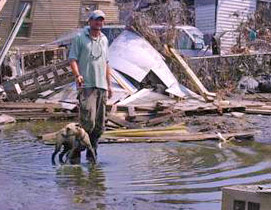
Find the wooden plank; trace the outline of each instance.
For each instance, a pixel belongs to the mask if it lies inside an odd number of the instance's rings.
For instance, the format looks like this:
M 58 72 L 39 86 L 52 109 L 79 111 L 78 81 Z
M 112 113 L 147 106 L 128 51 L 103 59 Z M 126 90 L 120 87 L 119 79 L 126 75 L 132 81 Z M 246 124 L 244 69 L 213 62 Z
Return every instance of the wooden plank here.
M 13 110 L 14 109 L 10 110 L 0 110 L 0 114 L 4 114 L 5 112 L 5 114 L 16 115 L 18 113 L 37 113 L 42 112 L 45 110 L 43 109 L 17 109 Z
M 157 142 L 157 143 L 164 142 L 175 141 L 179 142 L 196 141 L 215 140 L 219 140 L 219 138 L 217 134 L 213 133 L 208 134 L 202 133 L 194 133 L 190 134 L 174 135 L 169 136 L 155 137 L 151 136 L 141 137 L 127 137 L 123 135 L 120 137 L 107 137 L 110 141 L 104 140 L 99 143 L 129 143 L 148 142 L 154 143 Z M 226 133 L 222 134 L 224 138 L 228 139 L 232 137 L 239 138 L 252 138 L 256 133 L 256 131 L 243 131 L 245 132 L 233 133 Z
M 0 109 L 48 109 L 48 108 L 52 109 L 52 108 L 56 109 L 60 109 L 61 107 L 61 105 L 52 103 L 43 104 L 33 103 L 24 103 L 8 102 L 0 102 Z
M 246 108 L 245 113 L 250 114 L 256 114 L 267 115 L 271 115 L 271 110 L 259 109 L 247 109 Z
M 253 108 L 255 109 L 259 110 L 257 109 L 262 110 L 270 110 L 271 112 L 271 106 L 269 105 L 263 105 L 265 106 L 255 107 Z
M 116 106 L 116 110 L 115 110 L 116 112 L 123 111 L 128 112 L 128 107 L 130 106 L 123 105 L 110 105 L 110 104 L 108 105 L 107 103 L 106 107 L 107 111 L 110 111 L 111 110 L 113 106 Z M 134 105 L 135 111 L 145 111 L 150 112 L 155 111 L 155 107 L 149 106 L 140 106 L 142 105 L 138 106 L 139 105 L 135 106 Z
M 107 120 L 111 121 L 120 126 L 128 128 L 139 128 L 140 126 L 134 123 L 129 122 L 125 120 L 111 114 L 110 113 L 107 117 Z
M 162 127 L 143 128 L 137 129 L 122 129 L 110 131 L 105 131 L 103 137 L 109 136 L 109 137 L 113 136 L 118 137 L 136 137 L 155 136 L 175 136 L 181 134 L 187 134 L 187 129 L 184 124 L 177 124 L 177 125 Z
M 31 115 L 15 116 L 16 121 L 22 121 L 39 120 L 52 120 L 69 119 L 76 119 L 78 118 L 78 114 L 76 113 L 64 113 L 60 112 L 62 113 L 48 113 L 36 115 Z
M 192 82 L 195 87 L 204 98 L 207 101 L 213 101 L 217 94 L 209 92 L 204 86 L 192 70 L 184 60 L 178 53 L 176 50 L 170 47 L 167 47 L 167 51 L 171 53 L 183 68 L 185 72 Z
M 127 121 L 128 119 L 129 121 L 138 123 L 145 124 L 151 120 L 153 118 L 152 115 L 154 116 L 155 114 L 149 114 L 151 115 L 139 116 L 140 115 L 135 116 L 132 118 L 127 117 Z

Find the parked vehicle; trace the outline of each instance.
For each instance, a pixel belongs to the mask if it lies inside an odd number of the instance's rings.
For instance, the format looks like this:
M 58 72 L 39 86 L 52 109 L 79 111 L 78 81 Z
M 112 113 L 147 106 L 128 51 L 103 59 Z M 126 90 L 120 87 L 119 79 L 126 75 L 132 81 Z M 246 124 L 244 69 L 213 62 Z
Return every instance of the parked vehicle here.
M 178 29 L 179 35 L 177 41 L 177 46 L 174 47 L 178 50 L 179 50 L 180 54 L 191 57 L 207 56 L 212 55 L 212 51 L 206 45 L 204 41 L 204 36 L 202 32 L 197 28 L 192 26 L 177 26 L 176 28 Z
M 175 41 L 175 47 L 181 54 L 185 56 L 192 57 L 205 56 L 212 55 L 212 51 L 207 46 L 204 41 L 204 37 L 202 32 L 198 28 L 191 26 L 175 26 L 178 33 L 177 37 Z M 102 31 L 107 37 L 109 41 L 109 45 L 126 29 L 126 25 L 107 25 L 103 27 Z M 63 46 L 63 45 L 67 46 L 71 43 L 71 39 L 82 29 L 78 29 L 71 33 L 64 35 L 54 42 L 52 44 L 57 44 Z M 152 25 L 150 27 L 160 34 L 164 34 L 167 29 L 166 25 Z
M 177 37 L 175 41 L 175 47 L 180 53 L 181 54 L 185 56 L 194 57 L 212 55 L 212 53 L 210 49 L 205 45 L 203 33 L 197 28 L 192 26 L 175 26 L 175 29 L 176 27 L 178 33 Z M 125 30 L 125 26 L 123 25 L 106 25 L 102 30 L 102 31 L 107 37 L 109 41 L 110 45 L 116 37 L 123 31 Z M 153 29 L 158 32 L 162 34 L 167 30 L 167 27 L 163 25 L 152 25 L 154 26 L 149 26 Z

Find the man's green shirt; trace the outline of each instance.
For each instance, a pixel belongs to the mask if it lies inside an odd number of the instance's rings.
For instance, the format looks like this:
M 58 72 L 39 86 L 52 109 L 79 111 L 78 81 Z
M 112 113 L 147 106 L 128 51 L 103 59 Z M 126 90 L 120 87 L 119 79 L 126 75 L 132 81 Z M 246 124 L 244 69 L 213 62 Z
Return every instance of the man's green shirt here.
M 105 35 L 101 33 L 101 35 L 96 39 L 90 38 L 90 27 L 86 27 L 73 39 L 69 54 L 69 60 L 76 60 L 79 65 L 79 70 L 84 79 L 84 88 L 99 88 L 107 90 L 108 86 L 107 87 L 106 74 L 106 65 L 108 61 L 108 41 Z

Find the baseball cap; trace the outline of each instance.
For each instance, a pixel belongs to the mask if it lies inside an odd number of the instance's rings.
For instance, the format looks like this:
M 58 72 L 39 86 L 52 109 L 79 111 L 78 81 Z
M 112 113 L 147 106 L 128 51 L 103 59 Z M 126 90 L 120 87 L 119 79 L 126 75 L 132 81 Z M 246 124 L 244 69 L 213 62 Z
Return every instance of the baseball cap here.
M 105 13 L 103 11 L 99 10 L 96 10 L 92 11 L 89 15 L 88 20 L 92 19 L 96 20 L 98 18 L 103 17 L 101 18 L 105 19 Z

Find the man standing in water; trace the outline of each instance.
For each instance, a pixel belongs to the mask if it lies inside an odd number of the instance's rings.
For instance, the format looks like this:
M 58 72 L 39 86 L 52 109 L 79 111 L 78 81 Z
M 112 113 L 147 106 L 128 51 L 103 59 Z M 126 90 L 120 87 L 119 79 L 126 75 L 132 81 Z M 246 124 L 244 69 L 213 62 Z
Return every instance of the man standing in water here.
M 69 54 L 69 59 L 73 74 L 76 78 L 76 80 L 79 91 L 78 95 L 80 108 L 80 125 L 86 130 L 89 135 L 95 154 L 92 154 L 90 150 L 87 150 L 86 158 L 91 161 L 95 162 L 97 154 L 98 139 L 102 135 L 105 125 L 106 99 L 112 96 L 110 68 L 108 64 L 108 41 L 104 34 L 101 31 L 104 24 L 105 16 L 104 12 L 100 10 L 96 10 L 91 12 L 88 20 L 89 26 L 85 27 L 82 32 L 77 35 L 72 42 Z

